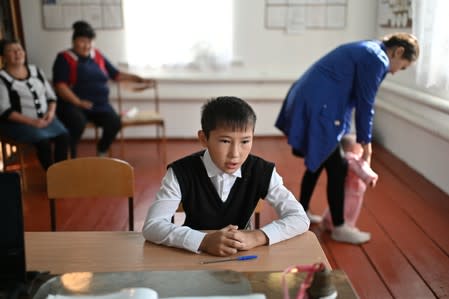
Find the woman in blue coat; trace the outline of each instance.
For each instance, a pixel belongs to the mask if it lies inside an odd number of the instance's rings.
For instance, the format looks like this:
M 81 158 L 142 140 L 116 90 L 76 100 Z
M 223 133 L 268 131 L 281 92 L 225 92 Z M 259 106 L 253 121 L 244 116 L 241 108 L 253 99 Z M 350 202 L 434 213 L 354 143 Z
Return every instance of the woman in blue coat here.
M 355 124 L 357 140 L 363 146 L 363 159 L 370 162 L 372 152 L 371 143 L 375 96 L 380 85 L 387 73 L 393 74 L 400 70 L 404 70 L 419 57 L 419 45 L 415 37 L 407 33 L 395 33 L 380 40 L 364 40 L 341 45 L 324 56 L 311 66 L 290 88 L 275 125 L 287 136 L 294 154 L 303 157 L 307 168 L 301 184 L 300 200 L 305 210 L 308 211 L 310 199 L 315 185 L 323 168 L 325 168 L 328 176 L 327 192 L 328 202 L 334 226 L 331 237 L 337 241 L 359 244 L 366 242 L 370 239 L 370 234 L 345 226 L 343 215 L 344 182 L 347 170 L 346 163 L 340 151 L 339 142 L 342 136 L 350 131 L 353 110 L 355 110 Z M 312 221 L 315 216 L 308 213 Z

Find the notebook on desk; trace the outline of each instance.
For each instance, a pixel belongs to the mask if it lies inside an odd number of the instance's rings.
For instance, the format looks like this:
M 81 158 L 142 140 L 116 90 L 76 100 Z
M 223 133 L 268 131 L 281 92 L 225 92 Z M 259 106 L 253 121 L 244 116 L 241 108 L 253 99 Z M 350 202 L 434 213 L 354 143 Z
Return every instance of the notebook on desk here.
M 19 173 L 0 173 L 0 234 L 1 238 L 0 247 L 0 286 L 6 286 L 26 281 L 25 249 L 24 238 L 23 213 L 22 209 L 21 186 Z

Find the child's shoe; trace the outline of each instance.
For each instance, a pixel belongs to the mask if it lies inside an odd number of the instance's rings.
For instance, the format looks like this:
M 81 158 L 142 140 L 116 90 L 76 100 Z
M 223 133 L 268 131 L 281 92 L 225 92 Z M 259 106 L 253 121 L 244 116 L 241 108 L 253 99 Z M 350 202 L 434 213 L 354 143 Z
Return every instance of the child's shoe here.
M 311 213 L 307 211 L 306 213 L 310 221 L 310 223 L 315 224 L 320 223 L 322 221 L 322 217 L 318 215 L 312 214 Z
M 354 244 L 361 244 L 369 241 L 371 237 L 371 234 L 367 232 L 363 232 L 354 227 L 351 227 L 345 224 L 333 228 L 331 235 L 331 238 L 336 241 L 349 243 Z

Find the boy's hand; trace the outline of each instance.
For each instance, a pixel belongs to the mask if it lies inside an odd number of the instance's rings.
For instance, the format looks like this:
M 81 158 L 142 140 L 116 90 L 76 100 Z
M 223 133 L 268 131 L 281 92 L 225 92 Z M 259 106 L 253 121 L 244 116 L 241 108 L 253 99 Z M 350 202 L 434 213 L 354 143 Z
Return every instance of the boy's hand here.
M 265 245 L 268 243 L 268 239 L 264 232 L 260 230 L 242 230 L 238 231 L 234 231 L 233 234 L 232 238 L 240 243 L 240 247 L 237 249 L 242 250 L 249 250 L 256 247 L 263 245 Z
M 240 250 L 242 250 L 242 245 L 234 236 L 238 230 L 238 226 L 233 225 L 229 225 L 224 228 L 220 230 L 206 234 L 206 235 L 200 245 L 199 249 L 204 252 L 214 255 L 219 256 L 229 256 L 235 254 Z
M 227 256 L 235 254 L 240 250 L 249 250 L 258 246 L 264 245 L 268 243 L 268 239 L 264 233 L 260 230 L 247 231 L 243 230 L 238 230 L 238 227 L 234 225 L 228 225 L 228 226 L 218 231 L 206 235 L 203 240 L 200 246 L 200 250 L 218 256 Z

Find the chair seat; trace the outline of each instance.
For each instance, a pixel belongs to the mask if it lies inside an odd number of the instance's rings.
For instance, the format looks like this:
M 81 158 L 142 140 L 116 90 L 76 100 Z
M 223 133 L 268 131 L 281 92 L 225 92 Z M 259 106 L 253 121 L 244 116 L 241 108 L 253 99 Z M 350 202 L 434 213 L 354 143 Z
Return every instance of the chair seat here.
M 143 125 L 154 124 L 158 124 L 158 123 L 162 124 L 164 123 L 164 119 L 161 114 L 155 111 L 152 111 L 149 110 L 145 111 L 140 111 L 136 114 L 132 116 L 123 115 L 121 119 L 122 119 L 122 124 L 123 126 L 132 125 L 137 125 L 141 124 Z
M 150 83 L 119 82 L 117 85 L 117 95 L 118 111 L 121 116 L 122 128 L 136 126 L 156 126 L 155 134 L 156 132 L 157 148 L 158 154 L 160 155 L 162 164 L 166 165 L 166 146 L 165 123 L 164 117 L 162 115 L 159 111 L 159 99 L 157 81 Z M 141 93 L 139 97 L 146 100 L 142 101 L 139 101 L 139 108 L 135 107 L 128 110 L 125 110 L 124 106 L 130 107 L 130 105 L 124 105 L 124 102 L 134 97 L 137 93 Z M 123 128 L 120 132 L 121 148 L 121 157 L 124 158 L 124 142 L 125 138 Z M 144 106 L 148 107 L 142 109 L 140 109 Z

